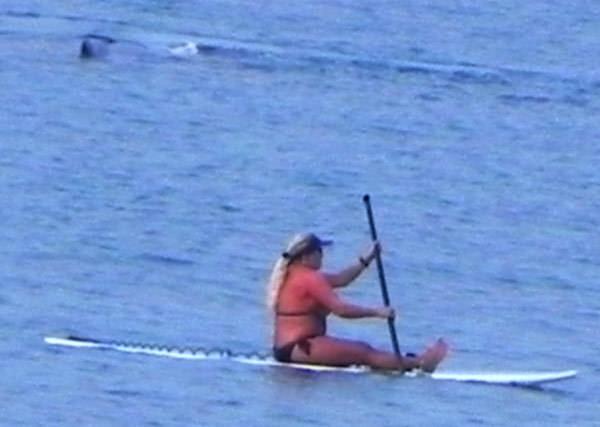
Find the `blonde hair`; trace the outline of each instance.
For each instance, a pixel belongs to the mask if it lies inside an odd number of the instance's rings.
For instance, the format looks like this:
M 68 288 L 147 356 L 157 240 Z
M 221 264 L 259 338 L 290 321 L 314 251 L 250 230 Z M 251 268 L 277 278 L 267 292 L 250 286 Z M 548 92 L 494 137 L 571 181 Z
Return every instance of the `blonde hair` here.
M 292 237 L 287 246 L 286 250 L 278 258 L 272 270 L 267 287 L 267 307 L 271 310 L 275 310 L 278 298 L 281 288 L 287 277 L 289 265 L 310 243 L 316 237 L 311 233 L 299 233 Z

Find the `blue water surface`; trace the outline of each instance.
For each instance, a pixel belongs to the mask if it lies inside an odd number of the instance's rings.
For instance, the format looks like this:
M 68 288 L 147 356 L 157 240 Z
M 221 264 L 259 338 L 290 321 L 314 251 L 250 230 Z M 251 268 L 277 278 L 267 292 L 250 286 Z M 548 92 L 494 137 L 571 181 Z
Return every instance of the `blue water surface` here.
M 416 2 L 317 0 L 305 2 L 183 1 L 3 1 L 0 5 L 0 242 L 0 328 L 2 368 L 0 426 L 188 426 L 439 425 L 460 426 L 557 425 L 600 426 L 600 367 L 599 221 L 600 201 L 600 73 L 600 7 L 593 2 L 437 1 Z M 98 351 L 50 348 L 43 336 L 73 334 L 116 340 L 265 353 L 270 346 L 270 319 L 264 305 L 265 282 L 287 239 L 297 231 L 311 230 L 337 241 L 326 255 L 326 268 L 334 270 L 350 263 L 368 246 L 369 234 L 361 196 L 370 192 L 384 252 L 383 259 L 402 349 L 419 350 L 438 336 L 446 337 L 453 349 L 442 370 L 579 370 L 578 378 L 539 390 L 483 386 L 372 375 L 317 374 L 217 362 L 183 361 Z M 390 348 L 385 322 L 331 319 L 330 333 Z M 377 274 L 373 268 L 342 295 L 361 305 L 381 304 Z M 115 39 L 102 59 L 80 60 L 80 43 L 88 33 Z M 177 46 L 199 46 L 197 54 L 178 54 Z

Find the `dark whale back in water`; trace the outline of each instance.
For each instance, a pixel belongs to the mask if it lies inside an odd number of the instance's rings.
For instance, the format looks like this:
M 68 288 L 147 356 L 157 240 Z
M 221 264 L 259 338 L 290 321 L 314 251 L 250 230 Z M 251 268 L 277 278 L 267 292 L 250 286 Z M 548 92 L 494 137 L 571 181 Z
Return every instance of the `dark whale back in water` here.
M 116 43 L 115 39 L 106 36 L 96 35 L 86 35 L 83 40 L 80 47 L 80 58 L 86 59 L 93 58 L 105 57 L 108 53 L 109 49 L 109 45 Z

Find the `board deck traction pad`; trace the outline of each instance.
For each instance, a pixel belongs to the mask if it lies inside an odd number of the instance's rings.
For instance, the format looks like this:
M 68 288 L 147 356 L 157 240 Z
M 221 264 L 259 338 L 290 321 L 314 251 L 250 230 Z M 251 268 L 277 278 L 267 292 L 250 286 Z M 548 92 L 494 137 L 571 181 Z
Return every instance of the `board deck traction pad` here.
M 250 354 L 234 353 L 228 350 L 195 348 L 181 348 L 130 342 L 108 341 L 72 336 L 65 337 L 45 337 L 44 341 L 50 345 L 83 348 L 90 348 L 112 350 L 122 352 L 191 360 L 227 360 L 250 365 L 282 367 L 307 371 L 322 372 L 365 373 L 377 372 L 365 366 L 355 366 L 341 367 L 278 362 L 269 356 L 257 354 Z M 538 386 L 542 384 L 573 378 L 577 375 L 577 371 L 573 370 L 563 371 L 533 371 L 511 372 L 461 372 L 439 371 L 427 373 L 421 371 L 395 372 L 385 372 L 386 375 L 395 375 L 412 378 L 422 377 L 439 380 L 507 385 Z

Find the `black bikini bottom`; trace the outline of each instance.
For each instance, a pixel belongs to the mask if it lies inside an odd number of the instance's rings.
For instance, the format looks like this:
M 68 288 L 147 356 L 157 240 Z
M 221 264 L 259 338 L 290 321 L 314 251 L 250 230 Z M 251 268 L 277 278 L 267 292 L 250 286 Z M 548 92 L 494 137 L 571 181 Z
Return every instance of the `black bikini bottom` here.
M 311 347 L 310 339 L 316 336 L 309 336 L 277 347 L 273 347 L 273 355 L 276 360 L 280 362 L 287 363 L 293 362 L 292 357 L 293 350 L 297 346 L 306 354 L 310 355 Z

